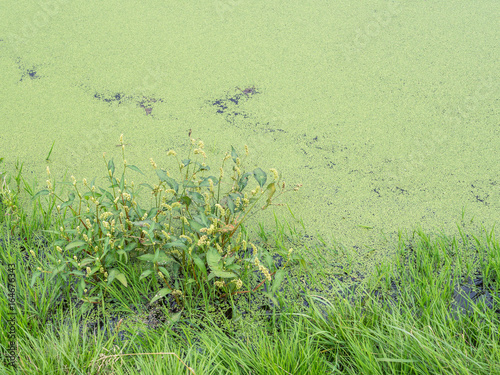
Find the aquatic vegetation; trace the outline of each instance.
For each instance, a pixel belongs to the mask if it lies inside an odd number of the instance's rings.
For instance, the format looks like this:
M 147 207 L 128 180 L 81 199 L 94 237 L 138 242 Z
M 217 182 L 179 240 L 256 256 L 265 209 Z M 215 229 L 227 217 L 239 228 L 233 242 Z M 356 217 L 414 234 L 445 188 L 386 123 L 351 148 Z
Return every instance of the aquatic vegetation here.
M 242 162 L 235 149 L 225 155 L 218 176 L 208 175 L 210 168 L 205 162 L 204 142 L 190 138 L 191 148 L 187 159 L 179 160 L 175 151 L 169 150 L 167 155 L 176 159 L 182 181 L 177 182 L 167 170 L 161 169 L 151 158 L 150 162 L 158 178 L 157 185 L 141 184 L 151 190 L 155 205 L 151 208 L 141 208 L 135 183 L 126 178 L 130 170 L 143 174 L 138 167 L 128 164 L 125 158 L 125 145 L 122 134 L 119 145 L 122 150 L 121 175 L 114 161 L 103 155 L 109 187 L 101 188 L 83 178 L 83 186 L 72 176 L 73 190 L 65 200 L 55 193 L 55 183 L 47 166 L 47 188 L 38 192 L 33 198 L 46 196 L 50 204 L 57 204 L 57 212 L 64 217 L 64 224 L 55 231 L 57 237 L 53 245 L 57 251 L 48 255 L 53 265 L 46 270 L 41 266 L 33 276 L 32 284 L 44 273 L 78 280 L 77 292 L 78 298 L 91 303 L 100 301 L 111 283 L 118 282 L 127 288 L 129 281 L 126 275 L 126 267 L 139 263 L 142 268 L 141 279 L 150 279 L 161 286 L 150 303 L 169 295 L 173 296 L 179 306 L 183 306 L 183 298 L 194 290 L 208 290 L 213 298 L 224 299 L 231 295 L 255 291 L 268 282 L 275 291 L 284 278 L 284 270 L 276 268 L 270 255 L 249 241 L 242 225 L 250 212 L 264 198 L 263 210 L 272 204 L 276 192 L 285 193 L 285 183 L 276 169 L 271 169 L 271 178 L 260 168 L 244 173 Z M 231 179 L 233 184 L 228 192 L 221 192 L 225 163 L 231 160 L 233 165 Z M 285 266 L 301 259 L 296 254 L 288 252 Z M 258 183 L 251 192 L 244 192 L 251 177 Z M 253 271 L 259 271 L 260 279 L 252 285 Z

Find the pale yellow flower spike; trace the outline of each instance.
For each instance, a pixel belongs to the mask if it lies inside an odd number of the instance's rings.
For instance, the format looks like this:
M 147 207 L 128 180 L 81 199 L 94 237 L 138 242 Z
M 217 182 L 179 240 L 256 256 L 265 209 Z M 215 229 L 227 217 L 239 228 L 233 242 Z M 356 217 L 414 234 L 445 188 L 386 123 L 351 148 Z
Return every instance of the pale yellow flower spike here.
M 150 158 L 150 162 L 153 168 L 153 169 L 157 169 L 157 165 L 152 158 Z

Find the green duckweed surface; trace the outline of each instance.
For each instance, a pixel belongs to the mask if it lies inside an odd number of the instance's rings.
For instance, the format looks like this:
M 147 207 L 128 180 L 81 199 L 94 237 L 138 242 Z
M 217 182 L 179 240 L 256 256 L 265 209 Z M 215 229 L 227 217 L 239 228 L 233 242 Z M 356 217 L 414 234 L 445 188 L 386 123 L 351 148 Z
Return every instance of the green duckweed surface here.
M 175 174 L 175 161 L 165 155 L 172 148 L 182 157 L 188 148 L 188 131 L 205 142 L 209 165 L 216 174 L 225 151 L 234 146 L 243 156 L 245 143 L 250 147 L 246 170 L 276 168 L 284 174 L 288 188 L 302 182 L 302 189 L 281 196 L 298 219 L 302 218 L 308 234 L 340 242 L 360 255 L 368 252 L 374 259 L 387 253 L 387 238 L 414 226 L 453 232 L 464 207 L 467 219 L 490 227 L 500 218 L 500 54 L 499 1 L 445 1 L 295 1 L 291 2 L 235 0 L 181 3 L 152 0 L 137 2 L 108 1 L 83 3 L 69 0 L 41 2 L 21 1 L 1 4 L 0 47 L 0 155 L 11 170 L 17 160 L 24 162 L 24 175 L 44 183 L 49 147 L 56 141 L 48 164 L 56 179 L 104 177 L 103 152 L 119 161 L 118 135 L 125 134 L 127 160 L 147 172 L 147 179 L 137 174 L 137 182 L 154 181 L 149 159 Z M 274 220 L 271 210 L 260 212 L 253 219 L 272 229 Z M 286 207 L 275 207 L 276 215 L 294 222 Z

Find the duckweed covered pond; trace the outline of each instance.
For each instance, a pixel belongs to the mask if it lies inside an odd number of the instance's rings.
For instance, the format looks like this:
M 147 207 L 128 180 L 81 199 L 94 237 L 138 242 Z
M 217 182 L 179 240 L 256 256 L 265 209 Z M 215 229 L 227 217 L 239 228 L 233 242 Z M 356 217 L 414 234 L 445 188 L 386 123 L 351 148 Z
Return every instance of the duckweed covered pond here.
M 409 267 L 410 244 L 405 258 L 397 247 L 400 230 L 412 232 L 417 225 L 425 233 L 442 233 L 462 239 L 457 221 L 479 234 L 484 226 L 496 234 L 500 212 L 500 116 L 499 107 L 500 87 L 498 1 L 488 0 L 474 3 L 462 0 L 449 3 L 433 0 L 417 4 L 399 1 L 301 3 L 282 5 L 267 1 L 209 2 L 205 4 L 176 4 L 153 0 L 127 5 L 114 0 L 99 4 L 55 1 L 51 4 L 15 3 L 3 6 L 0 30 L 0 157 L 5 158 L 6 169 L 15 171 L 16 162 L 23 163 L 23 176 L 38 189 L 44 184 L 47 164 L 58 181 L 70 181 L 70 176 L 100 180 L 103 152 L 118 159 L 117 137 L 126 134 L 128 159 L 146 172 L 151 157 L 164 169 L 173 169 L 166 157 L 167 150 L 186 150 L 186 133 L 205 141 L 210 162 L 215 165 L 231 147 L 249 146 L 248 169 L 277 167 L 289 184 L 303 183 L 299 194 L 282 197 L 289 207 L 274 207 L 276 216 L 302 228 L 299 239 L 288 245 L 309 250 L 321 260 L 314 283 L 321 282 L 311 293 L 342 293 L 346 298 L 370 287 L 367 277 L 378 277 L 385 291 L 371 290 L 370 297 L 398 301 L 404 274 L 390 278 L 396 258 Z M 470 312 L 470 300 L 495 309 L 494 280 L 467 270 L 461 279 L 448 289 L 449 301 Z M 274 216 L 268 212 L 256 215 L 248 225 L 253 235 L 278 232 Z M 464 263 L 453 264 L 448 256 L 437 257 L 435 267 L 461 274 Z M 480 262 L 474 246 L 466 246 L 471 264 Z M 313 285 L 299 274 L 290 276 L 294 284 Z M 267 315 L 272 309 L 268 301 L 257 301 Z M 155 174 L 150 172 L 142 182 L 152 183 Z M 298 294 L 299 306 L 307 302 Z M 45 160 L 53 143 L 49 162 Z M 418 271 L 430 275 L 424 267 Z
M 188 129 L 210 146 L 209 158 L 220 158 L 226 150 L 248 144 L 251 151 L 248 167 L 278 168 L 289 182 L 305 184 L 299 195 L 287 197 L 293 211 L 303 219 L 309 233 L 367 251 L 384 248 L 381 233 L 389 235 L 418 224 L 430 230 L 441 227 L 451 233 L 463 206 L 477 224 L 492 225 L 500 216 L 498 180 L 500 162 L 499 149 L 499 46 L 495 15 L 499 10 L 497 1 L 489 0 L 476 5 L 463 0 L 453 5 L 431 0 L 423 4 L 389 1 L 288 5 L 284 9 L 263 1 L 226 4 L 213 3 L 181 6 L 153 0 L 138 4 L 54 2 L 51 7 L 34 4 L 11 4 L 3 12 L 5 21 L 0 28 L 0 77 L 4 85 L 1 94 L 0 153 L 12 168 L 17 158 L 24 163 L 24 169 L 40 182 L 44 181 L 45 157 L 55 140 L 50 163 L 53 173 L 61 177 L 98 177 L 102 152 L 111 154 L 117 138 L 122 132 L 130 142 L 130 158 L 145 170 L 150 157 L 160 161 L 168 149 L 182 149 Z M 255 218 L 263 221 L 272 226 L 272 218 Z

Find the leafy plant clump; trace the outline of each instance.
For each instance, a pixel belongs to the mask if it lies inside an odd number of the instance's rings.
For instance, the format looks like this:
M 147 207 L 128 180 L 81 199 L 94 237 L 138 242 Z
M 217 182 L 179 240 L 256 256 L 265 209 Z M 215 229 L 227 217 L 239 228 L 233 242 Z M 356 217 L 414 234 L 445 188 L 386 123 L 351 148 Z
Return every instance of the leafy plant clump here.
M 240 293 L 256 291 L 265 283 L 270 283 L 270 290 L 276 291 L 285 275 L 283 269 L 276 269 L 271 255 L 249 241 L 242 224 L 252 210 L 264 196 L 265 202 L 260 209 L 270 206 L 276 191 L 285 192 L 285 183 L 275 169 L 271 169 L 271 183 L 263 169 L 257 168 L 250 172 L 242 172 L 242 163 L 234 148 L 224 156 L 217 178 L 209 174 L 210 168 L 205 162 L 204 142 L 190 138 L 191 143 L 188 158 L 180 161 L 175 151 L 171 150 L 166 154 L 176 158 L 182 181 L 177 182 L 168 171 L 160 168 L 150 159 L 159 181 L 157 185 L 140 184 L 150 189 L 155 202 L 152 208 L 142 208 L 138 202 L 138 188 L 126 179 L 126 173 L 130 170 L 144 174 L 138 167 L 128 164 L 125 158 L 125 145 L 122 134 L 120 138 L 123 170 L 119 174 L 113 160 L 103 156 L 107 171 L 108 188 L 97 187 L 83 178 L 83 186 L 72 176 L 73 190 L 65 201 L 54 190 L 55 183 L 47 166 L 47 187 L 32 197 L 47 196 L 49 205 L 59 203 L 56 210 L 64 218 L 63 225 L 56 230 L 55 251 L 47 256 L 52 264 L 45 270 L 41 267 L 33 274 L 32 286 L 42 273 L 68 278 L 77 278 L 77 297 L 88 303 L 96 303 L 106 294 L 106 290 L 114 281 L 129 286 L 127 267 L 139 265 L 142 279 L 160 283 L 160 288 L 150 303 L 171 294 L 179 306 L 183 306 L 187 295 L 208 291 L 212 298 L 223 298 Z M 228 192 L 222 193 L 225 162 L 232 160 L 232 186 Z M 301 258 L 290 249 L 285 255 L 287 265 Z M 244 192 L 252 175 L 258 185 L 250 192 Z M 258 280 L 252 282 L 252 274 L 260 275 Z M 195 159 L 202 158 L 201 162 L 190 158 L 192 152 Z M 297 190 L 303 185 L 297 184 L 293 190 Z M 246 156 L 249 149 L 245 146 Z

